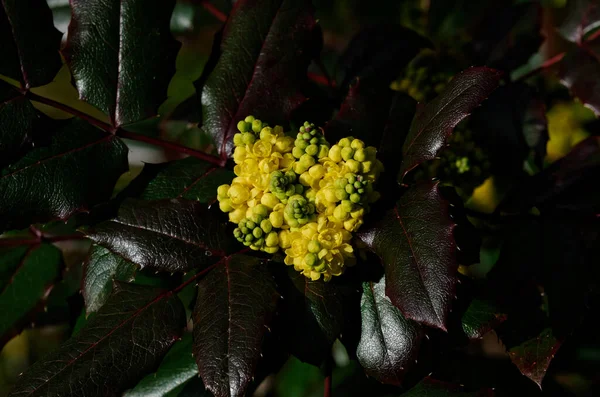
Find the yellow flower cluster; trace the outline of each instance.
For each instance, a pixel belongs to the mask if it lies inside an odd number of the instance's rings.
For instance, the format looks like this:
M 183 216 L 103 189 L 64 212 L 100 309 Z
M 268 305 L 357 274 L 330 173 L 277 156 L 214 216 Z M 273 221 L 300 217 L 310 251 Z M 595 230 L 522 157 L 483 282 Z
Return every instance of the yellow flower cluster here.
M 384 166 L 376 157 L 376 148 L 366 146 L 361 140 L 350 137 L 344 138 L 331 147 L 320 130 L 306 121 L 294 137 L 286 135 L 280 126 L 271 127 L 250 115 L 237 124 L 239 132 L 234 137 L 235 150 L 233 155 L 235 176 L 230 185 L 219 186 L 217 193 L 220 209 L 229 214 L 230 221 L 238 225 L 233 232 L 236 239 L 252 249 L 273 253 L 283 249 L 285 256 L 284 262 L 314 281 L 322 277 L 327 282 L 333 276 L 341 275 L 345 267 L 356 263 L 351 242 L 352 235 L 363 223 L 363 217 L 369 210 L 369 204 L 380 198 L 373 186 Z

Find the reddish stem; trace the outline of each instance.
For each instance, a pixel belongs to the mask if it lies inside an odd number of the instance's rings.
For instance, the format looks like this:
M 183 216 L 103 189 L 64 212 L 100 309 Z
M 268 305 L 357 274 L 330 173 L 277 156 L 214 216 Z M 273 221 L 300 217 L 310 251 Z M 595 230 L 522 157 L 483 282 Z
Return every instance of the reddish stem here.
M 331 397 L 332 395 L 332 375 L 330 372 L 326 377 L 324 381 L 324 392 L 323 396 L 326 397 Z
M 201 2 L 201 5 L 212 15 L 218 20 L 221 22 L 225 22 L 227 19 L 227 15 L 222 12 L 218 9 L 212 4 L 208 1 L 206 0 Z
M 520 82 L 526 80 L 531 77 L 534 76 L 547 69 L 559 62 L 564 58 L 565 54 L 564 52 L 554 56 L 554 57 L 550 58 L 543 63 L 538 67 L 534 69 L 522 76 L 518 78 L 515 82 Z

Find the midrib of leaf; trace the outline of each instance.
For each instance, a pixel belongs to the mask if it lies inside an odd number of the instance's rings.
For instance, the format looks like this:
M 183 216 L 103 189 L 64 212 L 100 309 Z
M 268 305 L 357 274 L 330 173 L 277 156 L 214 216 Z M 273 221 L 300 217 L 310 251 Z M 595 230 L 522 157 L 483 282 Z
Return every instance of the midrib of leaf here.
M 223 141 L 221 144 L 221 148 L 220 152 L 222 157 L 225 158 L 227 157 L 226 147 L 227 143 L 231 137 L 230 132 L 232 125 L 239 116 L 239 112 L 241 107 L 244 102 L 256 76 L 256 71 L 265 45 L 271 34 L 273 26 L 276 20 L 280 13 L 282 4 L 286 0 L 280 0 L 280 3 L 269 27 L 267 34 L 261 43 L 261 47 L 258 53 L 251 77 L 249 82 L 246 87 L 244 94 L 242 98 L 238 103 L 236 111 L 234 115 L 230 120 L 227 127 L 225 136 Z M 241 2 L 236 3 L 241 5 Z M 233 10 L 231 14 L 235 13 Z
M 115 104 L 113 112 L 111 119 L 113 126 L 118 127 L 121 125 L 117 121 L 117 115 L 119 114 L 120 104 L 120 97 L 121 79 L 122 57 L 122 50 L 123 46 L 122 42 L 123 38 L 123 31 L 124 27 L 123 18 L 123 6 L 124 0 L 119 0 L 119 13 L 118 17 L 119 27 L 119 44 L 117 52 L 117 69 L 115 99 Z
M 209 175 L 219 168 L 217 167 L 214 167 L 210 168 L 206 171 L 193 182 L 186 187 L 185 188 L 176 198 L 182 198 L 182 196 L 190 190 L 194 186 L 201 181 L 201 180 Z
M 227 361 L 227 366 L 228 370 L 227 374 L 228 382 L 228 386 L 230 395 L 232 395 L 230 374 L 231 368 L 231 362 L 229 358 L 230 356 L 229 354 L 231 350 L 231 345 L 232 331 L 231 327 L 232 321 L 232 311 L 231 288 L 231 282 L 229 264 L 229 259 L 225 260 L 225 265 L 227 280 L 228 288 L 227 292 L 228 296 L 228 338 L 227 355 L 226 353 Z
M 379 336 L 380 336 L 384 346 L 384 355 L 388 362 L 392 362 L 389 356 L 389 350 L 386 339 L 383 333 L 381 317 L 379 306 L 377 303 L 377 299 L 374 290 L 374 285 L 373 281 L 369 282 L 369 287 L 373 300 L 373 304 L 375 307 L 375 311 L 376 319 L 378 323 L 377 329 Z
M 5 2 L 7 0 L 2 0 L 2 5 L 8 22 L 11 28 L 12 34 L 12 38 L 15 44 L 15 48 L 16 48 L 20 66 L 21 72 L 25 86 L 24 88 L 27 89 L 31 88 L 23 63 L 23 58 L 18 44 L 16 40 L 16 34 L 14 30 L 14 25 L 7 10 Z
M 44 163 L 61 157 L 70 155 L 79 151 L 81 151 L 98 144 L 113 138 L 115 135 L 108 135 L 98 140 L 77 148 L 71 149 L 65 152 L 57 154 L 35 162 L 24 167 L 2 176 L 0 176 L 0 180 L 14 175 L 35 166 L 38 166 Z
M 419 276 L 419 280 L 427 296 L 428 300 L 428 304 L 438 320 L 441 325 L 442 329 L 446 330 L 443 322 L 433 304 L 432 298 L 423 278 L 423 273 L 420 265 L 419 267 L 420 262 L 413 248 L 413 243 L 406 229 L 398 210 L 397 204 L 394 208 L 395 213 L 401 227 L 405 236 L 412 255 L 412 260 L 417 268 Z

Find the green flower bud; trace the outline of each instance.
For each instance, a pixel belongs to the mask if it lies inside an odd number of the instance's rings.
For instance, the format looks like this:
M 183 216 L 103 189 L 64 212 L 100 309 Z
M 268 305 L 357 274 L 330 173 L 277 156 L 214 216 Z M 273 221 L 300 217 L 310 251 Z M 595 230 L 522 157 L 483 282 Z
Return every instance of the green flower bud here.
M 311 156 L 316 156 L 319 150 L 318 146 L 314 144 L 312 144 L 307 147 L 306 148 L 306 154 L 310 155 Z
M 265 239 L 265 244 L 266 242 L 267 247 L 274 247 L 278 246 L 279 242 L 278 233 L 274 231 L 273 231 L 269 233 L 268 234 Z
M 344 211 L 344 210 L 341 205 L 339 205 L 335 207 L 333 214 L 334 217 L 340 221 L 343 221 L 347 219 L 349 215 L 348 216 L 348 212 Z
M 339 188 L 340 189 L 336 189 L 336 193 L 335 193 L 337 201 L 342 200 L 346 200 L 348 197 L 348 193 L 345 189 Z M 347 186 L 349 186 L 348 184 Z
M 262 122 L 260 120 L 256 119 L 252 122 L 252 129 L 255 133 L 259 133 L 262 130 L 263 126 Z
M 261 217 L 265 217 L 268 215 L 269 211 L 268 207 L 262 204 L 257 204 L 253 209 L 253 213 Z
M 265 219 L 261 221 L 260 226 L 262 230 L 266 233 L 272 232 L 271 231 L 273 227 L 269 219 Z
M 347 146 L 343 148 L 341 152 L 342 159 L 347 161 L 348 160 L 352 159 L 354 155 L 354 149 L 348 146 Z
M 323 144 L 319 146 L 319 151 L 317 155 L 318 159 L 321 159 L 328 156 L 329 152 L 329 147 L 326 145 Z
M 314 137 L 310 139 L 310 144 L 317 145 L 319 143 L 319 139 L 316 137 Z
M 337 145 L 333 145 L 329 150 L 328 156 L 332 161 L 337 162 L 341 161 L 342 160 L 341 153 L 341 147 Z
M 350 147 L 351 143 L 351 141 L 354 139 L 350 137 L 346 137 L 348 138 L 342 138 L 338 143 L 339 146 L 343 148 L 348 147 Z
M 250 242 L 253 241 L 254 237 L 252 234 L 246 234 L 245 239 L 246 242 Z
M 255 119 L 254 116 L 250 115 L 251 116 L 248 116 L 243 120 L 248 123 L 252 123 Z
M 308 251 L 312 253 L 318 253 L 321 249 L 321 247 L 320 243 L 316 240 L 310 240 L 308 244 Z
M 353 207 L 353 205 L 351 201 L 347 200 L 342 200 L 341 204 L 340 204 L 342 208 L 345 212 L 349 213 L 352 211 Z
M 300 157 L 299 162 L 307 169 L 314 165 L 316 162 L 316 160 L 312 156 L 308 154 L 305 154 Z
M 350 201 L 353 203 L 359 203 L 361 199 L 361 198 L 360 194 L 356 193 L 354 193 L 350 195 Z
M 314 253 L 310 253 L 310 252 L 305 255 L 304 260 L 307 266 L 313 267 L 317 262 L 317 257 Z
M 256 140 L 256 139 L 255 135 L 249 132 L 246 132 L 242 134 L 242 140 L 244 144 L 253 144 Z
M 356 150 L 361 149 L 365 148 L 363 147 L 365 146 L 363 141 L 358 139 L 354 139 L 351 143 L 350 147 Z
M 351 194 L 355 192 L 355 187 L 353 185 L 349 184 L 348 183 L 345 187 L 345 191 L 349 194 Z
M 296 146 L 292 149 L 292 154 L 295 158 L 299 159 L 304 153 L 304 150 Z
M 258 239 L 258 238 L 262 237 L 263 233 L 263 230 L 259 227 L 255 227 L 252 233 L 254 237 Z
M 242 133 L 251 131 L 250 130 L 250 124 L 242 120 L 238 122 L 237 127 L 237 129 Z
M 306 141 L 302 139 L 297 139 L 295 142 L 295 146 L 298 147 L 303 150 L 306 150 L 309 145 L 310 144 Z
M 365 149 L 360 148 L 359 150 L 358 148 L 354 154 L 354 160 L 361 162 L 365 161 L 366 159 L 366 154 L 364 150 Z
M 302 138 L 307 141 L 311 140 L 312 135 L 306 132 L 304 134 L 303 132 Z
M 242 146 L 244 145 L 243 136 L 241 133 L 235 133 L 233 139 L 234 145 L 237 147 Z M 241 123 L 244 123 L 242 120 Z

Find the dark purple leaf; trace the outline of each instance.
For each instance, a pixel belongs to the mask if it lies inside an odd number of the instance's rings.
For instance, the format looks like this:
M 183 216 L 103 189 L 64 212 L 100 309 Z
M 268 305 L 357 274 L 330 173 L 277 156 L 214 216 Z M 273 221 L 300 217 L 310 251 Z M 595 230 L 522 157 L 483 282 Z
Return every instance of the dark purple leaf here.
M 506 320 L 506 315 L 499 312 L 495 306 L 489 302 L 477 299 L 474 299 L 471 303 L 462 317 L 462 328 L 466 336 L 471 339 L 480 339 L 487 333 Z
M 438 184 L 423 183 L 408 189 L 392 209 L 386 212 L 382 219 L 371 227 L 359 232 L 358 237 L 365 243 L 381 258 L 385 270 L 386 286 L 386 294 L 394 305 L 400 309 L 406 318 L 445 330 L 447 315 L 454 296 L 457 266 L 456 255 L 456 245 L 453 235 L 454 224 L 449 215 L 449 204 L 440 194 Z
M 402 397 L 477 397 L 492 396 L 495 394 L 488 390 L 484 390 L 476 392 L 466 392 L 462 386 L 436 380 L 429 377 L 426 377 L 414 387 L 405 393 L 401 394 Z
M 335 117 L 325 125 L 324 132 L 329 142 L 333 144 L 342 138 L 349 136 L 364 140 L 367 145 L 378 147 L 389 112 L 393 92 L 389 89 L 381 89 L 375 85 L 371 85 L 358 79 L 350 87 L 348 93 L 341 106 L 339 111 Z
M 538 174 L 526 180 L 510 192 L 499 206 L 497 211 L 512 213 L 526 211 L 534 206 L 543 211 L 548 210 L 552 211 L 557 209 L 572 210 L 594 213 L 600 210 L 597 198 L 600 197 L 600 189 L 595 182 L 600 175 L 600 137 L 590 137 L 576 145 L 566 156 Z
M 84 275 L 81 287 L 87 313 L 95 312 L 99 310 L 109 297 L 113 287 L 113 281 L 116 280 L 126 282 L 131 281 L 139 267 L 118 255 L 101 246 L 95 245 L 91 250 L 84 267 Z
M 221 41 L 217 43 L 219 52 L 216 65 L 207 77 L 205 82 L 201 81 L 197 87 L 203 107 L 203 130 L 212 136 L 221 156 L 226 158 L 233 149 L 232 139 L 237 130 L 237 122 L 251 114 L 272 124 L 284 124 L 293 110 L 306 100 L 301 90 L 306 81 L 306 71 L 311 58 L 320 51 L 316 41 L 318 31 L 313 15 L 313 9 L 309 0 L 238 0 L 223 29 Z
M 203 203 L 210 203 L 216 199 L 217 188 L 222 184 L 229 184 L 235 175 L 230 171 L 224 168 L 219 168 L 211 164 L 192 157 L 185 158 L 187 159 L 178 160 L 165 164 L 145 164 L 144 171 L 156 175 L 150 182 L 143 192 L 141 198 L 148 200 L 153 200 L 173 198 L 180 198 L 199 201 Z
M 510 349 L 509 354 L 512 361 L 517 367 L 521 373 L 529 378 L 537 384 L 541 389 L 542 381 L 551 362 L 562 343 L 554 337 L 550 328 L 544 330 L 541 334 L 534 338 L 527 341 L 520 345 Z
M 425 161 L 432 160 L 436 157 L 457 124 L 466 117 L 490 95 L 499 84 L 501 73 L 495 70 L 483 67 L 478 67 L 465 70 L 454 77 L 441 94 L 423 108 L 418 111 L 413 121 L 402 150 L 403 160 L 400 172 L 400 179 L 404 178 L 407 173 Z
M 397 76 L 400 71 L 424 48 L 430 48 L 433 44 L 427 39 L 410 29 L 396 25 L 376 25 L 362 29 L 351 41 L 339 60 L 339 66 L 343 71 L 341 78 L 341 86 L 346 87 L 356 77 L 366 81 L 370 85 L 383 85 L 386 89 Z
M 579 47 L 571 51 L 565 56 L 560 65 L 559 76 L 563 85 L 565 85 L 571 92 L 577 98 L 593 111 L 598 117 L 600 114 L 600 35 L 593 40 L 584 43 Z
M 368 374 L 381 382 L 391 384 L 400 385 L 405 372 L 415 361 L 424 332 L 422 327 L 419 323 L 405 318 L 397 307 L 393 305 L 385 294 L 385 277 L 377 283 L 369 282 L 363 284 L 363 293 L 361 301 L 362 325 L 361 337 L 357 350 L 358 360 Z
M 30 102 L 22 95 L 12 87 L 0 80 L 0 168 L 18 158 L 20 154 L 30 149 L 33 138 L 34 127 L 35 123 L 39 118 L 38 114 Z
M 262 343 L 267 333 L 270 320 L 275 310 L 279 295 L 275 288 L 275 283 L 265 263 L 260 259 L 244 255 L 235 255 L 227 259 L 199 282 L 196 304 L 193 314 L 194 328 L 194 340 L 193 349 L 200 375 L 207 389 L 214 393 L 216 397 L 243 396 L 254 375 L 261 353 Z
M 175 0 L 71 0 L 72 15 L 66 47 L 62 50 L 70 69 L 81 99 L 95 106 L 109 116 L 112 125 L 116 127 L 142 120 L 155 115 L 158 107 L 166 98 L 168 84 L 175 71 L 175 59 L 180 45 L 171 35 L 169 26 Z
M 98 224 L 86 233 L 96 244 L 103 247 L 142 268 L 150 268 L 155 270 L 172 272 L 187 271 L 191 269 L 202 269 L 216 262 L 225 255 L 229 242 L 234 239 L 224 232 L 226 223 L 217 218 L 204 204 L 194 201 L 178 199 L 148 202 L 139 200 L 127 200 L 120 208 L 117 218 Z
M 0 46 L 3 55 L 0 64 L 0 73 L 20 82 L 23 88 L 27 89 L 47 84 L 51 82 L 62 65 L 59 53 L 62 35 L 54 26 L 51 12 L 45 0 L 2 0 L 0 4 Z
M 49 147 L 37 147 L 18 161 L 0 172 L 0 215 L 0 231 L 24 227 L 34 222 L 41 222 L 57 219 L 65 219 L 79 211 L 84 211 L 109 198 L 119 176 L 128 169 L 128 149 L 122 141 L 113 135 L 108 135 L 80 119 L 72 119 L 55 133 Z
M 185 321 L 185 312 L 176 295 L 156 288 L 129 284 L 117 283 L 113 294 L 104 306 L 77 335 L 66 342 L 57 350 L 32 366 L 20 377 L 16 385 L 9 395 L 13 397 L 58 395 L 65 396 L 120 396 L 124 390 L 134 385 L 141 377 L 155 369 L 170 347 L 181 335 Z
M 567 5 L 566 16 L 557 30 L 564 38 L 574 43 L 581 43 L 586 35 L 599 27 L 600 27 L 600 7 L 596 0 L 570 0 Z
M 10 248 L 0 248 L 0 348 L 16 333 L 20 332 L 30 313 L 43 306 L 53 286 L 59 279 L 62 266 L 62 259 L 61 252 L 51 244 L 26 244 L 24 240 L 22 245 L 17 245 Z M 0 239 L 0 244 L 10 242 L 10 239 Z

